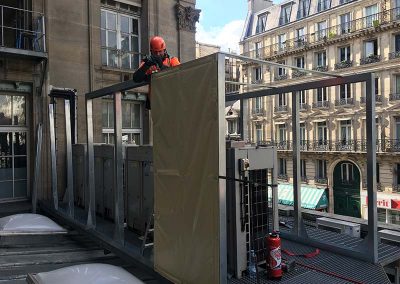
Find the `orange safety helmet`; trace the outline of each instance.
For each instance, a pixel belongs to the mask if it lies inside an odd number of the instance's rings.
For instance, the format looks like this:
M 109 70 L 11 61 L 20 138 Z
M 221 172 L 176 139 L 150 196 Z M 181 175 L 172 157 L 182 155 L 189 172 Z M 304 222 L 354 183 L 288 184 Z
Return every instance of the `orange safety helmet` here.
M 150 51 L 155 51 L 153 52 L 162 51 L 166 49 L 166 45 L 164 39 L 162 37 L 158 36 L 155 36 L 151 38 L 150 43 Z

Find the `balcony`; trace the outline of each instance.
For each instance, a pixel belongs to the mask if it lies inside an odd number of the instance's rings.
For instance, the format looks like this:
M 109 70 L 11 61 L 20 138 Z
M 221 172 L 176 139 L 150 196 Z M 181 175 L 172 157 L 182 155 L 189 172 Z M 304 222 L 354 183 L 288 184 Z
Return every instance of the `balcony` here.
M 307 75 L 307 72 L 302 71 L 298 70 L 294 70 L 292 73 L 292 78 L 297 78 L 302 77 Z
M 279 174 L 278 173 L 278 178 L 279 180 L 288 181 L 288 175 L 286 174 L 281 174 L 283 173 Z
M 392 192 L 396 193 L 400 193 L 400 184 L 393 184 L 392 188 Z
M 360 59 L 360 65 L 364 65 L 369 64 L 380 62 L 381 58 L 381 56 L 379 55 L 370 55 L 368 56 Z
M 327 65 L 323 66 L 325 65 L 319 65 L 321 66 L 317 66 L 312 69 L 315 71 L 325 72 L 328 71 L 328 67 Z
M 307 176 L 301 176 L 301 182 L 304 183 L 308 183 L 308 181 L 309 181 Z
M 338 63 L 335 63 L 335 70 L 343 69 L 352 67 L 353 65 L 353 61 L 351 60 L 344 60 L 346 61 L 342 61 Z
M 292 150 L 291 144 L 290 141 L 286 140 L 282 141 L 279 141 L 275 143 L 277 150 Z
M 325 177 L 314 177 L 314 182 L 317 184 L 327 184 L 327 178 Z
M 312 105 L 313 108 L 320 108 L 318 109 L 325 108 L 329 108 L 329 101 L 316 101 L 318 102 L 314 102 Z
M 288 79 L 288 74 L 283 74 L 275 76 L 275 81 L 279 81 Z
M 16 54 L 22 54 L 32 56 L 46 57 L 40 53 L 46 52 L 45 41 L 45 21 L 44 14 L 37 12 L 11 7 L 0 5 L 0 51 L 4 51 L 8 53 Z
M 400 100 L 400 93 L 392 93 L 394 94 L 389 94 L 389 101 L 393 101 Z
M 256 109 L 252 109 L 252 116 L 254 117 L 261 116 L 265 116 L 265 110 L 260 108 L 254 108 Z
M 376 188 L 378 192 L 382 192 L 383 191 L 382 186 L 382 184 L 377 182 L 376 184 Z M 365 178 L 362 183 L 363 190 L 366 190 L 367 186 L 367 181 Z
M 314 140 L 309 142 L 309 145 L 308 150 L 311 151 L 318 151 L 316 152 L 323 151 L 330 151 L 330 144 L 331 144 L 329 140 L 324 140 L 320 139 L 322 140 Z
M 389 54 L 389 58 L 390 60 L 395 59 L 400 57 L 400 51 L 396 51 L 394 52 L 390 52 Z
M 340 141 L 335 141 L 332 146 L 333 149 L 331 150 L 338 151 L 352 152 L 355 151 L 357 149 L 356 146 L 357 145 L 356 140 L 338 140 Z
M 382 95 L 375 95 L 375 102 L 378 103 L 382 103 L 383 97 Z M 362 97 L 360 97 L 360 103 L 364 104 L 365 102 L 366 104 L 366 97 L 364 96 Z
M 275 112 L 287 112 L 288 110 L 288 106 L 286 105 L 281 105 L 279 106 L 275 106 L 274 109 Z
M 306 103 L 300 103 L 300 111 L 305 111 L 309 109 L 309 105 Z
M 354 98 L 342 98 L 338 100 L 335 100 L 335 106 L 345 106 L 354 105 Z
M 400 139 L 384 139 L 386 140 L 382 140 L 383 144 L 382 146 L 384 152 L 394 152 L 399 153 L 400 151 Z

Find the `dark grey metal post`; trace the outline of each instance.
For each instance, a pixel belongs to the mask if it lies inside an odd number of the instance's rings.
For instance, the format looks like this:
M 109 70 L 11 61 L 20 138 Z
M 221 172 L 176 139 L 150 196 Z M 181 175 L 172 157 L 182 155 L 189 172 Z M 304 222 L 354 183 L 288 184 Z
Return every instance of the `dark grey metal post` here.
M 375 74 L 371 73 L 369 78 L 366 82 L 366 121 L 367 151 L 367 182 L 368 204 L 368 234 L 367 238 L 368 244 L 368 250 L 370 257 L 372 263 L 377 263 L 378 259 L 377 230 L 377 203 L 376 180 L 376 134 L 375 111 Z
M 301 234 L 302 221 L 301 204 L 301 191 L 300 166 L 300 148 L 298 136 L 300 132 L 299 115 L 299 96 L 296 95 L 296 92 L 292 92 L 292 129 L 293 139 L 292 137 L 293 145 L 293 185 L 294 207 L 294 225 L 293 229 L 295 234 L 299 237 Z
M 70 102 L 69 100 L 65 100 L 64 104 L 65 108 L 65 121 L 66 141 L 66 145 L 67 167 L 67 189 L 68 211 L 68 215 L 72 218 L 74 218 L 74 196 L 73 173 L 72 150 L 71 130 L 70 109 Z
M 244 140 L 244 102 L 241 98 L 240 103 L 240 112 L 239 125 L 239 129 L 241 140 Z
M 53 205 L 55 210 L 58 210 L 58 197 L 57 180 L 56 159 L 55 131 L 54 120 L 54 104 L 49 104 L 49 121 L 50 139 L 51 161 L 51 177 Z
M 94 229 L 96 226 L 95 200 L 95 192 L 94 159 L 93 134 L 93 117 L 92 110 L 93 112 L 92 106 L 93 102 L 91 98 L 86 101 L 87 130 L 87 167 L 86 171 L 87 179 L 87 183 L 86 187 L 87 189 L 85 199 L 88 204 L 88 212 L 86 228 L 90 229 Z
M 123 244 L 124 242 L 124 214 L 123 191 L 123 167 L 122 144 L 122 112 L 121 99 L 122 95 L 121 92 L 115 92 L 114 95 L 114 200 L 115 204 L 114 209 L 114 220 L 115 224 L 114 231 L 114 240 Z
M 272 193 L 272 217 L 273 223 L 272 223 L 274 232 L 279 230 L 279 213 L 278 202 L 279 204 L 278 195 L 277 173 L 278 171 L 277 167 L 278 165 L 277 152 L 275 147 L 273 154 L 273 163 L 274 165 L 271 171 L 271 175 Z
M 37 204 L 37 198 L 38 184 L 41 165 L 42 151 L 42 124 L 40 123 L 38 124 L 37 133 L 37 137 L 36 154 L 35 161 L 34 178 L 32 194 L 32 212 L 36 214 Z

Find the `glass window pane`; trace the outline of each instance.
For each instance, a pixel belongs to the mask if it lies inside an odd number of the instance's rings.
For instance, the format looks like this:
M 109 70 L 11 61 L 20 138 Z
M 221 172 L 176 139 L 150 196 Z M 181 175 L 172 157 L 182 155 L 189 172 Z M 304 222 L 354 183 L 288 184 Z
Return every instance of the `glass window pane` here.
M 140 145 L 140 135 L 139 133 L 135 133 L 134 135 L 133 133 L 133 144 Z
M 107 13 L 107 29 L 114 30 L 116 30 L 116 15 L 112 13 L 108 12 Z
M 116 32 L 112 31 L 108 31 L 108 38 L 107 47 L 113 48 L 117 48 L 117 41 Z
M 26 132 L 15 132 L 14 137 L 14 155 L 26 155 Z
M 27 181 L 25 180 L 19 180 L 21 181 L 16 181 L 14 184 L 14 197 L 25 197 L 27 194 Z
M 14 158 L 14 179 L 26 179 L 27 177 L 27 157 L 18 157 Z
M 114 127 L 114 111 L 113 104 L 112 102 L 108 102 L 108 111 L 109 115 L 108 113 L 109 121 L 109 127 L 112 128 Z M 112 141 L 112 142 L 109 143 L 114 143 L 113 141 L 114 141 L 112 137 Z M 111 138 L 111 133 L 110 136 Z M 113 138 L 113 133 L 112 136 Z
M 133 54 L 131 57 L 131 68 L 133 69 L 137 69 L 139 66 L 139 55 L 137 54 Z
M 12 198 L 13 196 L 13 182 L 11 181 L 7 182 L 0 182 L 0 199 L 5 198 Z
M 131 51 L 138 52 L 139 52 L 139 48 L 138 37 L 132 36 L 131 39 Z
M 12 169 L 12 158 L 10 158 L 0 157 L 0 182 L 8 180 L 12 180 L 13 176 Z M 1 190 L 1 185 L 0 187 L 0 192 Z
M 135 128 L 140 128 L 140 104 L 132 104 L 132 112 L 133 110 L 132 119 L 132 127 Z
M 125 128 L 131 128 L 131 120 L 130 103 L 128 102 L 124 102 L 122 105 L 122 127 Z
M 101 54 L 102 65 L 105 65 L 106 67 L 107 63 L 107 51 L 106 49 L 102 49 Z
M 105 11 L 101 11 L 101 28 L 106 28 L 106 13 Z
M 12 148 L 11 144 L 12 138 L 12 133 L 10 132 L 0 132 L 0 156 L 5 156 L 12 155 Z
M 121 44 L 121 50 L 125 52 L 126 52 L 130 51 L 129 40 L 129 36 L 125 34 L 121 34 L 121 41 L 120 46 Z
M 11 115 L 11 96 L 7 95 L 0 95 L 0 125 L 10 125 L 12 124 Z
M 106 30 L 101 30 L 101 46 L 106 46 Z
M 128 53 L 126 53 L 121 56 L 121 60 L 122 68 L 129 69 L 130 67 L 130 56 L 132 56 Z
M 14 122 L 13 120 L 13 125 L 26 125 L 26 118 L 25 97 L 23 96 L 13 96 L 13 116 Z
M 138 35 L 139 26 L 138 19 L 132 19 L 132 34 Z
M 129 18 L 124 16 L 120 16 L 120 22 L 121 20 L 120 26 L 121 32 L 124 33 L 129 33 Z
M 118 67 L 117 66 L 118 61 L 117 52 L 113 50 L 108 50 L 108 66 L 114 67 Z

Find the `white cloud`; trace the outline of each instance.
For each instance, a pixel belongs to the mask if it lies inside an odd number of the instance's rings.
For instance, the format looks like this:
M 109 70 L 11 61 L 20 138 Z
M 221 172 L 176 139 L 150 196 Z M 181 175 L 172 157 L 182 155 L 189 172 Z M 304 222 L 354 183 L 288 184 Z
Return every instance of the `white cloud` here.
M 197 23 L 196 41 L 203 43 L 206 43 L 220 46 L 222 51 L 233 51 L 239 53 L 239 43 L 243 28 L 244 24 L 244 20 L 235 20 L 226 24 L 222 27 L 213 27 L 207 30 L 199 23 L 198 25 Z

